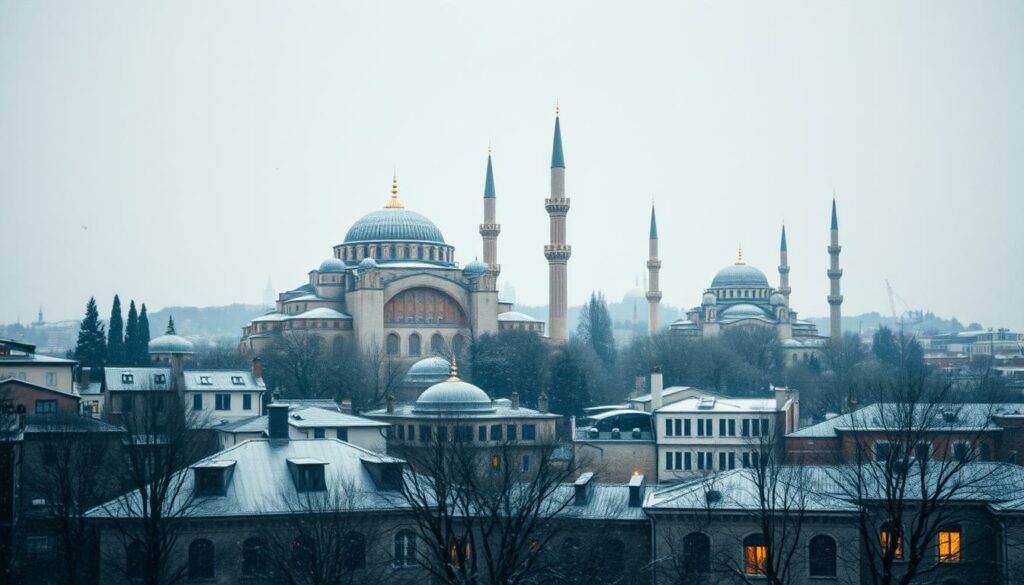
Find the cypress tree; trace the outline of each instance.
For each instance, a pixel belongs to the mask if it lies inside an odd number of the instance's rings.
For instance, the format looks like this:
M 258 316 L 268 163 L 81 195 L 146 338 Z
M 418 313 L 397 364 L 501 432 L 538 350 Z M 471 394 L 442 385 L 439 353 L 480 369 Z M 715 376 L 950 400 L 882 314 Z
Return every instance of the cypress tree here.
M 173 320 L 173 316 L 169 316 L 168 323 L 165 334 L 170 335 L 176 335 L 175 325 Z
M 148 344 L 150 340 L 150 329 L 146 306 L 144 302 L 141 306 L 141 311 L 139 317 L 139 324 L 138 324 L 141 352 L 139 357 L 140 361 L 139 365 L 149 365 Z
M 104 325 L 100 322 L 95 300 L 92 296 L 87 304 L 85 316 L 81 323 L 74 355 L 79 362 L 81 366 L 93 368 L 102 368 L 105 362 L 106 350 L 106 343 Z
M 593 291 L 589 301 L 583 306 L 579 319 L 577 334 L 585 344 L 589 345 L 603 361 L 605 367 L 610 367 L 615 361 L 617 352 L 612 330 L 612 322 L 603 293 Z
M 130 304 L 125 331 L 124 341 L 127 365 L 142 365 L 139 361 L 139 345 L 140 337 L 138 313 L 133 299 Z
M 125 361 L 125 356 L 123 332 L 124 327 L 123 322 L 121 304 L 118 295 L 115 295 L 108 324 L 107 337 L 107 349 L 106 364 L 115 366 L 127 365 Z

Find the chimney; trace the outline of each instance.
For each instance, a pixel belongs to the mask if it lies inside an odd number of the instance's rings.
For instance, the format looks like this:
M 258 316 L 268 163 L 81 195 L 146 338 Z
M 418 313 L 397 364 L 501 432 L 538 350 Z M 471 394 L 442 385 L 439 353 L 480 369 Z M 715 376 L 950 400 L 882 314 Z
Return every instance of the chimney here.
M 585 472 L 578 477 L 574 483 L 574 494 L 573 505 L 580 506 L 586 505 L 589 499 L 591 485 L 594 474 L 593 472 Z
M 635 398 L 644 394 L 645 386 L 645 379 L 641 374 L 635 377 L 633 394 L 631 395 Z
M 80 389 L 88 389 L 90 384 L 90 380 L 91 368 L 83 365 L 80 369 L 79 378 L 79 385 Z
M 645 493 L 645 477 L 641 474 L 636 474 L 631 477 L 629 483 L 629 507 L 640 507 L 642 506 Z
M 512 392 L 511 397 L 511 408 L 514 409 L 518 409 L 519 407 L 519 396 L 518 392 Z
M 178 392 L 184 392 L 185 388 L 184 367 L 184 354 L 178 353 L 171 353 L 169 360 L 171 379 L 171 390 Z
M 650 411 L 653 412 L 658 409 L 663 405 L 663 378 L 662 371 L 660 366 L 653 366 L 651 374 L 651 404 Z
M 284 403 L 273 403 L 268 406 L 268 435 L 271 440 L 280 440 L 287 441 L 289 438 L 289 428 L 288 419 L 289 405 Z
M 261 383 L 263 375 L 263 369 L 261 360 L 257 357 L 252 359 L 251 367 L 252 369 L 252 374 L 255 379 L 257 383 Z
M 547 413 L 549 405 L 548 404 L 548 398 L 545 393 L 541 393 L 538 399 L 538 410 L 542 413 Z
M 393 394 L 388 394 L 386 400 L 386 412 L 390 414 L 394 412 L 395 400 Z

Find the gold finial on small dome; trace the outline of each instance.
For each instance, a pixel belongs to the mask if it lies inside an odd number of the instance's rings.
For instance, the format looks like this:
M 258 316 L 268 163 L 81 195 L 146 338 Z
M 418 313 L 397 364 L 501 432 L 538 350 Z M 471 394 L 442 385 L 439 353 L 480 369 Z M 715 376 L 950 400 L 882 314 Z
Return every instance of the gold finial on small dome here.
M 450 369 L 450 376 L 447 381 L 452 382 L 460 381 L 458 375 L 457 362 L 456 357 L 453 353 Z
M 404 208 L 404 206 L 398 198 L 397 174 L 395 173 L 393 176 L 391 194 L 390 200 L 386 203 L 385 208 Z
M 560 100 L 556 98 L 556 117 L 559 117 L 560 115 Z
M 738 248 L 737 257 L 735 264 L 738 265 L 744 265 L 745 263 L 744 259 L 743 258 L 742 245 L 740 244 Z

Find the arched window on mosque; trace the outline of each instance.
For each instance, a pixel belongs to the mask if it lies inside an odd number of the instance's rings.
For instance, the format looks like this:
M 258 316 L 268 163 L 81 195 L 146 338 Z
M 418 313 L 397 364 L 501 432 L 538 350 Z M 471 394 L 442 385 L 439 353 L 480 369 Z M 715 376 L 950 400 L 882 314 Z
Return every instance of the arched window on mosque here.
M 461 355 L 465 347 L 465 337 L 460 334 L 456 334 L 452 339 L 452 350 L 455 355 Z
M 386 324 L 397 325 L 429 324 L 440 325 L 454 325 L 459 326 L 465 323 L 464 313 L 458 303 L 450 296 L 439 290 L 423 287 L 404 290 L 387 301 L 384 307 L 384 320 Z
M 408 345 L 409 343 L 408 352 L 408 356 L 419 356 L 421 353 L 421 338 L 419 334 L 414 333 L 409 336 Z
M 386 352 L 388 356 L 398 356 L 400 353 L 400 340 L 398 334 L 392 333 L 387 336 L 386 343 Z
M 444 353 L 445 347 L 445 343 L 443 338 L 440 334 L 436 333 L 431 336 L 431 352 L 436 355 L 440 355 Z

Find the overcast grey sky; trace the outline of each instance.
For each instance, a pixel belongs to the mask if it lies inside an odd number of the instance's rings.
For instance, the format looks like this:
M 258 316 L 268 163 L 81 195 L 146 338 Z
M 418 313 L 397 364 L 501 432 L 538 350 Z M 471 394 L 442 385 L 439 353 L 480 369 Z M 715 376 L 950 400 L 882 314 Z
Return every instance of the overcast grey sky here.
M 395 166 L 405 204 L 435 220 L 463 264 L 482 253 L 479 235 L 487 144 L 492 142 L 498 195 L 499 259 L 522 304 L 546 304 L 547 192 L 554 104 L 560 98 L 571 210 L 568 220 L 570 304 L 578 304 L 595 288 L 618 299 L 644 269 L 650 197 L 658 201 L 664 303 L 693 307 L 717 270 L 735 260 L 736 246 L 777 285 L 778 238 L 784 218 L 789 238 L 793 306 L 804 316 L 826 316 L 828 219 L 833 187 L 838 195 L 845 314 L 888 309 L 885 278 L 911 306 L 992 326 L 1024 327 L 1021 292 L 1024 287 L 1024 2 L 535 2 L 140 2 L 0 0 L 0 286 L 0 321 L 29 320 L 41 304 L 49 319 L 80 318 L 87 296 L 96 295 L 105 317 L 113 292 L 159 307 L 260 301 L 268 275 L 278 290 L 301 284 L 359 216 L 384 205 Z

